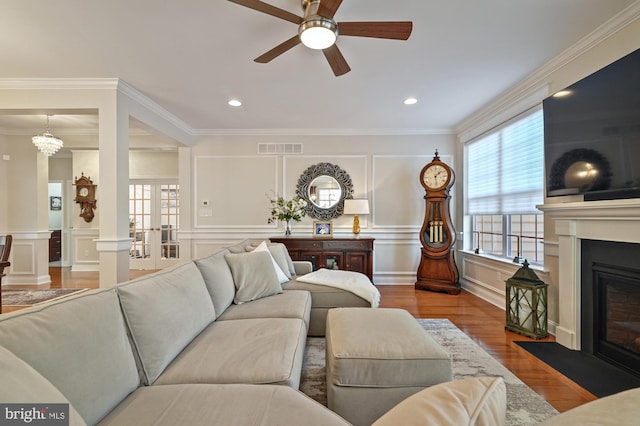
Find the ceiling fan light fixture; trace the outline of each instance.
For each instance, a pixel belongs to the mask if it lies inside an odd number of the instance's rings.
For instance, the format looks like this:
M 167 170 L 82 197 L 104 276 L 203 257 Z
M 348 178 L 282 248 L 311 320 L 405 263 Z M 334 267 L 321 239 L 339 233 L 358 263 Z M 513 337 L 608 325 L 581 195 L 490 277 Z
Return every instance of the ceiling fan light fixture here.
M 305 20 L 299 27 L 299 35 L 302 43 L 309 48 L 319 50 L 325 49 L 333 45 L 336 41 L 338 34 L 338 28 L 335 22 L 329 19 L 316 15 L 315 17 Z

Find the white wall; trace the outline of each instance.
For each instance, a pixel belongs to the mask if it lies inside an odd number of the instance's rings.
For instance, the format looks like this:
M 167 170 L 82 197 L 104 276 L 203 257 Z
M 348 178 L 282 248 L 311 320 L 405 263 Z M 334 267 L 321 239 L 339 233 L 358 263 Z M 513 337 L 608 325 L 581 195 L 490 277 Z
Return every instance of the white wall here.
M 360 217 L 361 235 L 374 238 L 374 282 L 380 284 L 414 284 L 420 253 L 418 234 L 424 218 L 424 191 L 419 182 L 419 173 L 423 166 L 432 160 L 437 148 L 444 162 L 453 164 L 454 137 L 449 135 L 405 136 L 351 136 L 230 136 L 203 137 L 192 148 L 193 203 L 191 207 L 193 228 L 191 232 L 193 257 L 201 257 L 225 245 L 243 238 L 266 238 L 283 235 L 282 225 L 267 224 L 270 210 L 268 194 L 282 195 L 291 199 L 295 194 L 298 178 L 310 165 L 327 162 L 338 165 L 350 175 L 354 190 L 354 198 L 368 198 L 372 214 Z M 258 143 L 303 143 L 303 153 L 274 155 L 258 154 Z M 334 218 L 334 232 L 336 236 L 351 237 L 353 216 Z M 293 234 L 312 237 L 312 218 L 306 217 L 299 223 L 294 223 Z M 206 199 L 210 207 L 202 206 Z
M 129 155 L 129 179 L 144 179 L 173 178 L 177 179 L 179 174 L 178 159 L 178 153 L 175 151 L 131 151 Z

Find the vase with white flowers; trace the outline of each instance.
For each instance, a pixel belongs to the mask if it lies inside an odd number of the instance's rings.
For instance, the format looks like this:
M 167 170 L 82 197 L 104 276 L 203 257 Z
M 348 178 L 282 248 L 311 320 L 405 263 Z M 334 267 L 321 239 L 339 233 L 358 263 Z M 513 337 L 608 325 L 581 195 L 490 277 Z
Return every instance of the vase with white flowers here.
M 294 221 L 299 222 L 307 214 L 305 209 L 307 202 L 296 195 L 293 199 L 287 200 L 282 197 L 278 197 L 274 199 L 269 198 L 271 206 L 271 215 L 267 223 L 272 223 L 277 220 L 285 223 L 285 236 L 291 236 L 291 222 Z

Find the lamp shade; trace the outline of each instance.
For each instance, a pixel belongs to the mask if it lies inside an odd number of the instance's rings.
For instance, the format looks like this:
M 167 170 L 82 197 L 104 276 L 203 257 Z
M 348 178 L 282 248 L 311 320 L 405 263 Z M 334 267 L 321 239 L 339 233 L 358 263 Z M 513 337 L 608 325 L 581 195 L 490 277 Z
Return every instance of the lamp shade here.
M 369 214 L 369 204 L 367 199 L 346 199 L 344 202 L 344 214 L 359 214 L 364 215 Z

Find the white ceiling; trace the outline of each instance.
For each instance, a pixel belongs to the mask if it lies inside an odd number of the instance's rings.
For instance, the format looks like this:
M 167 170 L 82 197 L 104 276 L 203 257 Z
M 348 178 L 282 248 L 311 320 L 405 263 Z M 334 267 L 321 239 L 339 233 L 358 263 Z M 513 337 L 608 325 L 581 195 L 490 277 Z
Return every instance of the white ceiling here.
M 336 78 L 322 54 L 299 45 L 268 64 L 256 64 L 253 59 L 297 33 L 297 25 L 223 0 L 108 0 L 104 1 L 70 0 L 0 0 L 0 78 L 121 78 L 190 126 L 194 132 L 272 131 L 298 129 L 325 131 L 347 130 L 369 132 L 388 130 L 401 133 L 450 131 L 463 120 L 630 5 L 633 0 L 344 0 L 335 17 L 336 21 L 354 21 L 413 20 L 413 32 L 408 41 L 339 37 L 338 45 L 353 71 Z M 45 116 L 15 115 L 15 111 L 0 111 L 0 129 L 9 132 L 42 130 Z M 52 133 L 95 128 L 98 120 L 93 116 L 59 114 L 51 120 Z M 302 16 L 300 0 L 266 0 L 270 4 Z M 240 109 L 227 106 L 229 98 L 239 98 L 244 104 Z M 419 98 L 417 105 L 405 106 L 401 101 L 410 95 Z

